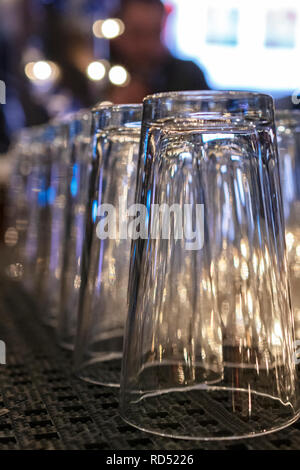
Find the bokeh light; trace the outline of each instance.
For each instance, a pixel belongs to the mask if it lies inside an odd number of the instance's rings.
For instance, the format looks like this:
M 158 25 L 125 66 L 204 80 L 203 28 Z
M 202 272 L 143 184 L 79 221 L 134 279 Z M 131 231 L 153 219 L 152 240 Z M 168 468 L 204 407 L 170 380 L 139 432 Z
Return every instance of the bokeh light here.
M 33 73 L 36 79 L 41 80 L 46 80 L 50 79 L 52 73 L 52 69 L 50 64 L 48 62 L 44 61 L 37 61 L 33 66 Z
M 130 78 L 128 73 L 126 69 L 122 66 L 118 65 L 115 65 L 110 69 L 109 74 L 109 79 L 112 84 L 118 86 L 126 86 L 129 82 Z
M 106 73 L 106 69 L 104 64 L 100 61 L 94 61 L 89 64 L 86 72 L 89 79 L 95 81 L 99 81 L 103 79 Z
M 120 19 L 114 18 L 109 18 L 105 20 L 98 20 L 94 22 L 93 27 L 93 34 L 98 38 L 112 39 L 116 37 L 121 35 L 124 31 L 125 27 L 124 28 L 124 24 Z
M 32 81 L 36 81 L 45 82 L 50 80 L 54 80 L 58 77 L 59 71 L 58 66 L 54 63 L 50 61 L 39 60 L 35 62 L 30 62 L 25 65 L 25 73 L 28 79 Z

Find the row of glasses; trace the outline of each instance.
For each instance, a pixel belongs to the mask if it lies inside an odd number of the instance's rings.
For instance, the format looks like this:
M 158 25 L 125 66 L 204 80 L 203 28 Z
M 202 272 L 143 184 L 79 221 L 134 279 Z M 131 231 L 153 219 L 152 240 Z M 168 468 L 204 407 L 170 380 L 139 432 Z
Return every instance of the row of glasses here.
M 144 102 L 143 123 L 135 202 L 146 208 L 145 229 L 147 236 L 138 238 L 132 242 L 129 296 L 129 312 L 126 331 L 121 388 L 121 413 L 125 420 L 141 429 L 168 436 L 198 439 L 224 439 L 253 436 L 284 427 L 298 417 L 298 386 L 294 356 L 293 321 L 289 296 L 277 154 L 272 100 L 267 96 L 235 94 L 205 95 L 168 94 L 150 98 Z M 91 382 L 113 386 L 119 383 L 117 375 L 123 329 L 118 327 L 120 304 L 114 310 L 114 318 L 107 318 L 107 291 L 111 306 L 118 298 L 114 290 L 116 257 L 110 250 L 111 245 L 115 250 L 115 242 L 103 236 L 101 229 L 107 202 L 113 202 L 119 193 L 114 186 L 115 176 L 111 170 L 106 173 L 99 161 L 97 195 L 93 200 L 97 209 L 92 236 L 86 287 L 83 292 L 75 356 L 75 370 L 80 377 Z M 167 238 L 151 236 L 154 214 L 152 206 L 174 206 L 204 206 L 203 225 L 198 226 L 196 213 L 196 244 L 185 239 L 179 241 L 172 224 Z M 191 430 L 190 421 L 191 413 L 196 416 L 205 413 L 213 425 L 204 428 L 199 419 Z M 109 178 L 113 196 L 105 197 L 102 185 L 102 174 L 104 179 Z M 178 402 L 188 403 L 179 412 Z M 105 345 L 115 343 L 113 350 Z M 197 229 L 202 232 L 197 240 Z M 233 414 L 236 422 L 230 422 Z
M 101 385 L 120 386 L 120 412 L 125 421 L 140 429 L 157 434 L 179 438 L 212 440 L 251 437 L 280 429 L 295 421 L 299 415 L 299 395 L 295 351 L 294 319 L 291 307 L 280 182 L 285 201 L 285 174 L 295 175 L 287 170 L 288 160 L 280 151 L 280 177 L 272 98 L 266 95 L 240 92 L 180 92 L 154 95 L 144 99 L 144 105 L 98 106 L 91 111 L 84 111 L 41 132 L 40 162 L 45 162 L 47 179 L 37 192 L 46 191 L 45 212 L 38 207 L 39 218 L 34 217 L 36 233 L 44 252 L 31 258 L 36 268 L 42 266 L 35 277 L 41 284 L 46 315 L 57 328 L 59 344 L 74 351 L 74 371 L 81 379 Z M 296 166 L 296 143 L 285 138 L 296 130 L 289 121 L 277 129 L 279 144 L 284 141 L 293 154 L 290 159 Z M 287 244 L 296 231 L 297 219 L 295 215 L 293 228 L 287 224 Z

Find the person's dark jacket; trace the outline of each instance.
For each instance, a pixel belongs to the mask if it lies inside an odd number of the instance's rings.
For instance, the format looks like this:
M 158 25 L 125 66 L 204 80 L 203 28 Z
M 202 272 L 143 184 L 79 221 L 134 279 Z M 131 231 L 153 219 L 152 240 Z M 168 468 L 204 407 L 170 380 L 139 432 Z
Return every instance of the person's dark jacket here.
M 8 135 L 6 129 L 6 125 L 3 112 L 2 111 L 1 106 L 3 105 L 0 105 L 0 154 L 6 152 L 8 148 L 9 144 L 9 140 Z
M 163 65 L 154 75 L 151 80 L 152 93 L 158 92 L 200 90 L 209 90 L 209 87 L 207 83 L 203 72 L 193 61 L 185 60 L 181 60 L 169 54 Z

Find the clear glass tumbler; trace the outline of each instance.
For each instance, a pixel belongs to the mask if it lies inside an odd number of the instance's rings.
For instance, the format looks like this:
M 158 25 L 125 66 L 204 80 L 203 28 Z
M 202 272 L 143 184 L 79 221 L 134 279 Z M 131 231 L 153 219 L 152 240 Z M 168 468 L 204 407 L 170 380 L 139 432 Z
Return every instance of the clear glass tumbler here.
M 75 115 L 70 124 L 71 163 L 72 176 L 68 183 L 67 196 L 66 225 L 64 245 L 64 255 L 62 272 L 60 308 L 58 322 L 58 327 L 57 331 L 59 344 L 66 349 L 73 349 L 76 332 L 78 307 L 81 278 L 81 271 L 82 249 L 86 222 L 92 164 L 92 113 L 88 111 L 83 111 Z
M 152 95 L 144 100 L 141 145 L 138 170 L 136 202 L 145 207 L 145 222 L 132 246 L 129 299 L 129 311 L 126 329 L 121 382 L 120 411 L 125 421 L 142 430 L 161 435 L 186 439 L 218 440 L 251 437 L 280 429 L 295 421 L 299 415 L 299 395 L 294 353 L 293 318 L 290 305 L 282 210 L 272 98 L 266 95 L 238 92 L 182 92 Z
M 9 183 L 7 189 L 7 201 L 5 207 L 5 222 L 4 245 L 5 249 L 1 251 L 2 264 L 1 268 L 8 277 L 15 280 L 26 282 L 25 277 L 25 247 L 30 211 L 31 208 L 27 201 L 28 185 L 33 167 L 33 148 L 35 137 L 40 131 L 39 127 L 38 128 L 24 129 L 14 136 L 12 145 L 8 156 L 10 165 Z
M 54 122 L 47 127 L 47 140 L 44 144 L 43 150 L 48 159 L 47 163 L 50 168 L 50 176 L 45 186 L 39 193 L 39 204 L 45 208 L 45 218 L 37 227 L 38 231 L 37 235 L 38 243 L 37 272 L 39 301 L 41 305 L 42 321 L 46 324 L 53 327 L 57 327 L 60 303 L 62 268 L 63 261 L 66 224 L 67 196 L 68 185 L 72 177 L 71 159 L 70 130 L 70 117 L 58 122 Z
M 48 200 L 50 193 L 51 165 L 51 148 L 53 140 L 53 132 L 50 126 L 47 125 L 29 129 L 31 140 L 29 151 L 31 155 L 27 165 L 25 166 L 27 175 L 24 198 L 25 204 L 28 209 L 28 217 L 27 226 L 24 238 L 24 286 L 31 294 L 35 295 L 39 303 L 41 292 L 41 282 L 45 271 L 49 242 L 50 241 L 49 234 L 50 230 L 49 226 L 50 214 Z M 41 302 L 41 306 L 44 311 L 44 302 Z
M 122 105 L 96 108 L 94 112 L 94 160 L 91 178 L 90 203 L 83 251 L 80 300 L 77 335 L 74 354 L 74 372 L 81 378 L 89 382 L 111 386 L 119 386 L 125 321 L 127 313 L 127 295 L 131 241 L 127 234 L 127 209 L 134 202 L 142 107 L 141 105 Z
M 279 151 L 279 162 L 283 203 L 285 219 L 286 239 L 287 252 L 290 275 L 291 296 L 293 309 L 295 318 L 295 335 L 297 340 L 300 340 L 300 110 L 276 111 L 277 138 Z

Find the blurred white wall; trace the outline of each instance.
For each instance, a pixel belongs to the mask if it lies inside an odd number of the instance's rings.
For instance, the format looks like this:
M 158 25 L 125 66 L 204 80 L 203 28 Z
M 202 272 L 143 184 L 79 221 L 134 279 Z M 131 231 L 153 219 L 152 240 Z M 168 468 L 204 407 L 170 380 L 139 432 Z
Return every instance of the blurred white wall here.
M 191 58 L 197 62 L 206 70 L 208 79 L 214 88 L 247 89 L 252 89 L 271 92 L 275 96 L 285 95 L 300 87 L 300 0 L 253 0 L 249 2 L 245 0 L 165 0 L 165 4 L 174 5 L 174 11 L 170 16 L 166 38 L 168 44 L 173 53 L 181 58 Z

